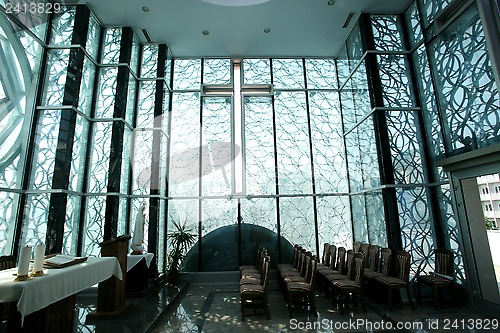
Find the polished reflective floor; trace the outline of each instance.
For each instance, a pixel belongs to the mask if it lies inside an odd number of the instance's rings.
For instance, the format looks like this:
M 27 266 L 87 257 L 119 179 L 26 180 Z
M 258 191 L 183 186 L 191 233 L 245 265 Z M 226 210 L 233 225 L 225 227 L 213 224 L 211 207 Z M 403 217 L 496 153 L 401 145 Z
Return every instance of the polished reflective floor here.
M 343 315 L 332 306 L 331 300 L 326 299 L 324 295 L 317 293 L 318 318 L 304 312 L 295 314 L 290 320 L 285 301 L 277 287 L 271 286 L 269 297 L 271 319 L 267 320 L 264 315 L 251 316 L 242 322 L 239 301 L 239 291 L 237 285 L 214 286 L 190 285 L 165 311 L 166 305 L 170 299 L 172 291 L 167 292 L 162 288 L 144 297 L 129 299 L 133 304 L 128 313 L 120 318 L 112 320 L 102 320 L 92 323 L 85 323 L 85 315 L 95 307 L 91 302 L 78 301 L 79 309 L 79 323 L 74 332 L 131 332 L 135 333 L 148 332 L 158 333 L 163 332 L 203 332 L 207 333 L 244 332 L 419 332 L 500 332 L 498 318 L 493 318 L 464 307 L 456 307 L 451 304 L 443 304 L 440 310 L 435 310 L 434 305 L 430 299 L 418 305 L 414 312 L 407 304 L 388 312 L 386 305 L 377 303 L 372 300 L 368 302 L 368 314 L 363 313 L 361 308 L 350 309 Z M 251 310 L 247 313 L 252 314 Z

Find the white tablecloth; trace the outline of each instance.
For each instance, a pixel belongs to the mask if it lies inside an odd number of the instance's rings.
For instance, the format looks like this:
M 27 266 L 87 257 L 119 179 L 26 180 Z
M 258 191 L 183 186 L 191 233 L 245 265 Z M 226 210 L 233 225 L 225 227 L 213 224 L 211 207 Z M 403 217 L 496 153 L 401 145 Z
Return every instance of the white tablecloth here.
M 89 257 L 87 261 L 79 264 L 59 269 L 48 269 L 44 270 L 47 275 L 39 277 L 32 278 L 26 281 L 18 282 L 14 282 L 17 272 L 17 268 L 0 271 L 0 302 L 18 301 L 17 307 L 23 318 L 28 315 L 45 307 L 105 280 L 114 275 L 120 280 L 123 278 L 121 269 L 117 258 L 113 257 Z
M 145 254 L 135 255 L 127 254 L 127 272 L 136 265 L 144 258 L 146 260 L 146 264 L 148 268 L 149 268 L 154 255 L 153 253 L 143 253 Z

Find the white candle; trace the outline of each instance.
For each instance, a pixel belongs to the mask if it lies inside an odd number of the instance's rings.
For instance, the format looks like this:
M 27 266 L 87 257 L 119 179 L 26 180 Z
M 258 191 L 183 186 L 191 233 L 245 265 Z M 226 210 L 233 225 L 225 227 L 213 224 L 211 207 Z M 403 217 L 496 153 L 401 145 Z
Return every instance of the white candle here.
M 30 259 L 31 259 L 31 255 L 32 247 L 30 246 L 26 246 L 21 249 L 20 255 L 18 263 L 18 276 L 23 276 L 28 275 Z
M 45 244 L 40 244 L 35 247 L 34 262 L 34 266 L 33 271 L 36 272 L 43 271 L 43 267 L 45 251 Z

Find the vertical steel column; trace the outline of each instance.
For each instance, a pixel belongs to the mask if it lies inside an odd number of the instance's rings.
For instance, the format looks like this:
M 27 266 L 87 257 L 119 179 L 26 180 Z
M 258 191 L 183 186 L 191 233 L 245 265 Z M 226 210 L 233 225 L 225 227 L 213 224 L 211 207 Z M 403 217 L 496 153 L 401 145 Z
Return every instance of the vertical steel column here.
M 61 110 L 61 115 L 56 152 L 52 185 L 52 189 L 68 190 L 70 179 L 71 164 L 77 115 L 76 110 L 69 109 Z M 50 202 L 48 216 L 46 240 L 47 248 L 48 253 L 61 253 L 63 248 L 64 229 L 66 218 L 66 207 L 68 199 L 68 193 L 52 193 L 50 197 Z M 63 106 L 71 106 L 76 109 L 78 106 L 79 95 L 83 72 L 83 66 L 85 58 L 84 52 L 79 48 L 72 48 L 70 51 L 65 85 L 63 99 Z M 77 6 L 76 11 L 72 43 L 85 48 L 90 16 L 90 10 L 85 6 Z
M 373 113 L 373 118 L 379 168 L 382 185 L 392 185 L 395 183 L 390 146 L 390 142 L 385 112 L 377 111 Z M 392 187 L 382 189 L 383 200 L 387 234 L 388 238 L 388 246 L 393 249 L 402 249 L 402 243 L 397 202 L 396 189 Z M 372 107 L 384 107 L 381 82 L 376 54 L 368 52 L 365 62 L 367 70 L 368 82 Z M 364 50 L 375 50 L 375 45 L 370 17 L 368 14 L 362 14 L 359 20 L 362 41 Z
M 113 118 L 122 119 L 113 121 L 108 177 L 107 192 L 113 194 L 106 196 L 106 203 L 103 240 L 108 240 L 117 236 L 120 198 L 119 194 L 120 190 L 120 185 L 124 135 L 125 127 L 126 108 L 128 100 L 128 87 L 130 74 L 130 70 L 128 66 L 119 66 L 118 69 L 116 91 Z M 122 35 L 120 49 L 119 64 L 130 64 L 133 44 L 133 31 L 129 26 L 122 28 Z

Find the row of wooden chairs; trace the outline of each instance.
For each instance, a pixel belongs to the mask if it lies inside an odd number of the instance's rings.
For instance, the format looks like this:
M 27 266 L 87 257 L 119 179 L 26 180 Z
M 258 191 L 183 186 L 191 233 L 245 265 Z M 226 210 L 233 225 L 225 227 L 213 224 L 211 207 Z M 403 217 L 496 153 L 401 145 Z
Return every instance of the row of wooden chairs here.
M 294 309 L 303 309 L 310 310 L 314 316 L 317 316 L 315 297 L 315 280 L 316 276 L 317 260 L 315 255 L 298 245 L 294 246 L 294 257 L 293 264 L 283 264 L 277 265 L 278 277 L 278 282 L 287 302 L 290 319 Z
M 268 320 L 270 319 L 270 315 L 268 299 L 269 275 L 270 265 L 270 256 L 268 256 L 267 250 L 263 248 L 259 248 L 255 265 L 245 265 L 240 267 L 240 299 L 242 318 L 243 322 L 245 319 L 246 313 L 246 309 L 249 308 L 254 310 L 253 314 L 258 315 L 256 311 L 257 308 L 262 308 Z

